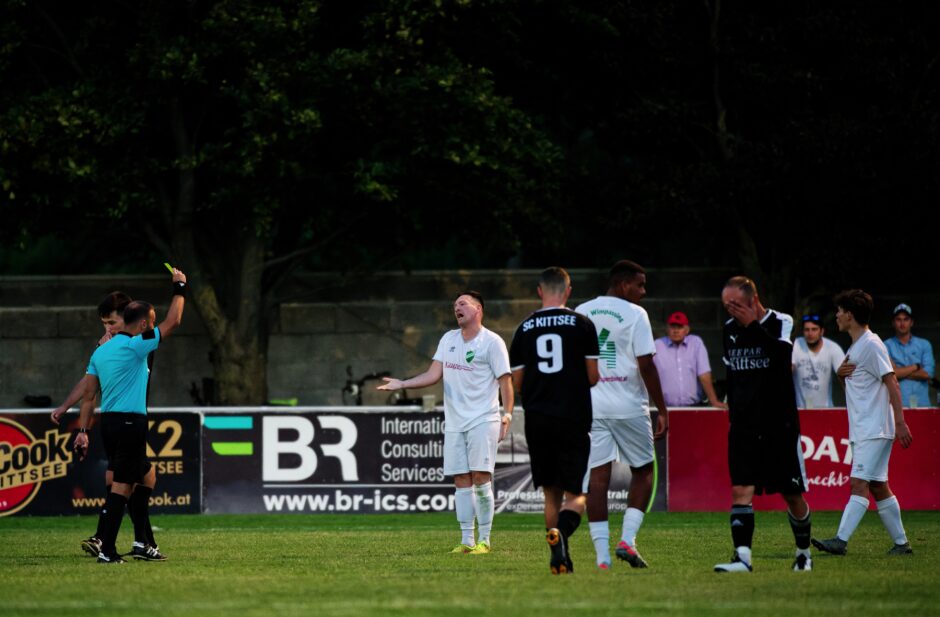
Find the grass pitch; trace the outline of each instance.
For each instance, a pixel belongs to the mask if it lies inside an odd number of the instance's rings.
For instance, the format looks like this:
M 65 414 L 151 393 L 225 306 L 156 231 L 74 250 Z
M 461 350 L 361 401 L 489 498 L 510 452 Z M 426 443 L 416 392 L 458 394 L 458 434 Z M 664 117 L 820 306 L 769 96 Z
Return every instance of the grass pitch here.
M 850 544 L 846 558 L 814 553 L 814 572 L 792 573 L 793 542 L 784 513 L 757 514 L 753 574 L 715 574 L 711 566 L 732 556 L 726 514 L 650 514 L 639 535 L 639 549 L 652 567 L 637 571 L 618 561 L 609 573 L 597 572 L 586 522 L 571 541 L 575 574 L 551 576 L 540 515 L 497 515 L 491 555 L 456 555 L 446 552 L 459 541 L 454 514 L 370 515 L 154 516 L 160 548 L 171 558 L 165 563 L 132 562 L 118 566 L 99 565 L 80 551 L 79 542 L 94 530 L 94 518 L 0 518 L 0 615 L 150 615 L 169 616 L 416 615 L 546 615 L 574 611 L 578 614 L 761 615 L 940 615 L 940 556 L 935 544 L 940 533 L 940 512 L 903 512 L 904 521 L 916 554 L 906 557 L 886 557 L 891 544 L 875 512 L 868 513 Z M 840 513 L 814 513 L 814 536 L 833 536 Z M 132 537 L 130 521 L 125 517 L 118 550 L 129 550 Z M 612 536 L 619 536 L 620 516 L 611 519 Z

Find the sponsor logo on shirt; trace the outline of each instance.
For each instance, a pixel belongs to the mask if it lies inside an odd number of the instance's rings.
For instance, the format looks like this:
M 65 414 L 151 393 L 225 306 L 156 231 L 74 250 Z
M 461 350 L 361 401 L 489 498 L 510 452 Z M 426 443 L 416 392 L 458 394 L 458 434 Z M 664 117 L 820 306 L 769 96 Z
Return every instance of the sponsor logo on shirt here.
M 768 369 L 770 366 L 770 358 L 765 355 L 762 347 L 748 347 L 744 348 L 734 349 L 728 351 L 728 357 L 725 362 L 732 370 L 737 371 Z
M 466 360 L 468 364 L 472 363 L 473 360 L 475 356 L 475 354 L 473 350 L 468 350 L 466 353 Z
M 475 371 L 473 367 L 462 365 L 456 363 L 450 362 L 445 362 L 445 368 L 463 371 L 471 371 L 469 372 Z
M 612 310 L 608 309 L 594 309 L 589 312 L 590 316 L 594 317 L 602 315 L 610 316 L 618 321 L 618 323 L 622 323 L 624 319 L 620 314 Z

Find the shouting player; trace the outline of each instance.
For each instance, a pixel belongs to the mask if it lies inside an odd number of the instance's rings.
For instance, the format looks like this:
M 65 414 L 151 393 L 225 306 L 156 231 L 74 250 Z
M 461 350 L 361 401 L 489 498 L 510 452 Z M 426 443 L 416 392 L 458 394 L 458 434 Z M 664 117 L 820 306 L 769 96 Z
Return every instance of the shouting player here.
M 469 291 L 459 294 L 452 307 L 459 328 L 448 332 L 442 337 L 430 366 L 424 373 L 408 379 L 382 378 L 387 382 L 377 389 L 393 391 L 405 388 L 419 388 L 433 385 L 443 378 L 445 423 L 444 446 L 444 474 L 454 476 L 456 513 L 462 534 L 461 541 L 451 552 L 481 554 L 490 553 L 490 536 L 495 509 L 495 502 L 492 482 L 498 445 L 509 430 L 513 407 L 513 392 L 507 348 L 502 338 L 482 325 L 484 302 L 479 292 Z M 474 540 L 474 517 L 478 525 L 479 538 Z M 499 401 L 501 395 L 505 414 L 500 418 Z

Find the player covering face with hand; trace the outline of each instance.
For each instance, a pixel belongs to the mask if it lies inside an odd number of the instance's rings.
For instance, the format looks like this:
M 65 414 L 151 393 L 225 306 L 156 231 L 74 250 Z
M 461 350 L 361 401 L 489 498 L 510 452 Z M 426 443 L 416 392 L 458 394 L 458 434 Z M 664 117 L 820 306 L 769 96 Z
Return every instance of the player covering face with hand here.
M 809 507 L 802 494 L 807 488 L 800 439 L 800 428 L 791 369 L 792 348 L 789 337 L 792 330 L 792 317 L 763 307 L 753 280 L 739 275 L 727 281 L 721 295 L 722 303 L 731 318 L 725 324 L 723 332 L 724 352 L 723 361 L 727 368 L 729 413 L 728 458 L 732 486 L 731 531 L 735 551 L 731 561 L 714 566 L 715 572 L 752 572 L 751 550 L 755 521 L 752 499 L 755 494 L 779 493 L 787 504 L 789 520 L 797 547 L 793 571 L 808 571 L 813 568 L 810 553 L 811 521 Z

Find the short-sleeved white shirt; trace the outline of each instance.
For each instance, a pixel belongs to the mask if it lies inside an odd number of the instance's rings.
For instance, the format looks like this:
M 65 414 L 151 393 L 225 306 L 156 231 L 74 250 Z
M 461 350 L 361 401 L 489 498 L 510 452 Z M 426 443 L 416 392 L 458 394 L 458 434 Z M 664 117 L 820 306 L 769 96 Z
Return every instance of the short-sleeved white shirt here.
M 591 389 L 594 418 L 627 418 L 649 416 L 649 395 L 638 369 L 637 357 L 656 354 L 655 343 L 647 312 L 642 308 L 625 300 L 610 296 L 601 296 L 578 306 L 575 310 L 591 319 L 598 334 L 600 353 L 598 365 L 601 380 Z
M 798 408 L 807 408 L 812 409 L 833 406 L 832 397 L 832 376 L 841 364 L 844 358 L 844 353 L 837 343 L 827 338 L 823 337 L 821 341 L 821 347 L 818 353 L 811 352 L 804 338 L 800 337 L 794 341 L 792 355 L 793 373 L 797 404 Z
M 502 338 L 486 328 L 482 329 L 471 341 L 464 341 L 460 329 L 448 331 L 441 339 L 433 359 L 443 364 L 443 374 L 445 425 L 445 432 L 464 432 L 484 422 L 500 420 L 498 378 L 510 373 L 509 358 L 506 345 Z
M 857 365 L 853 373 L 846 378 L 846 397 L 849 421 L 849 438 L 852 443 L 868 439 L 895 439 L 895 426 L 887 387 L 882 380 L 884 376 L 894 371 L 887 349 L 881 339 L 871 331 L 866 331 L 851 345 L 846 354 L 849 363 Z

